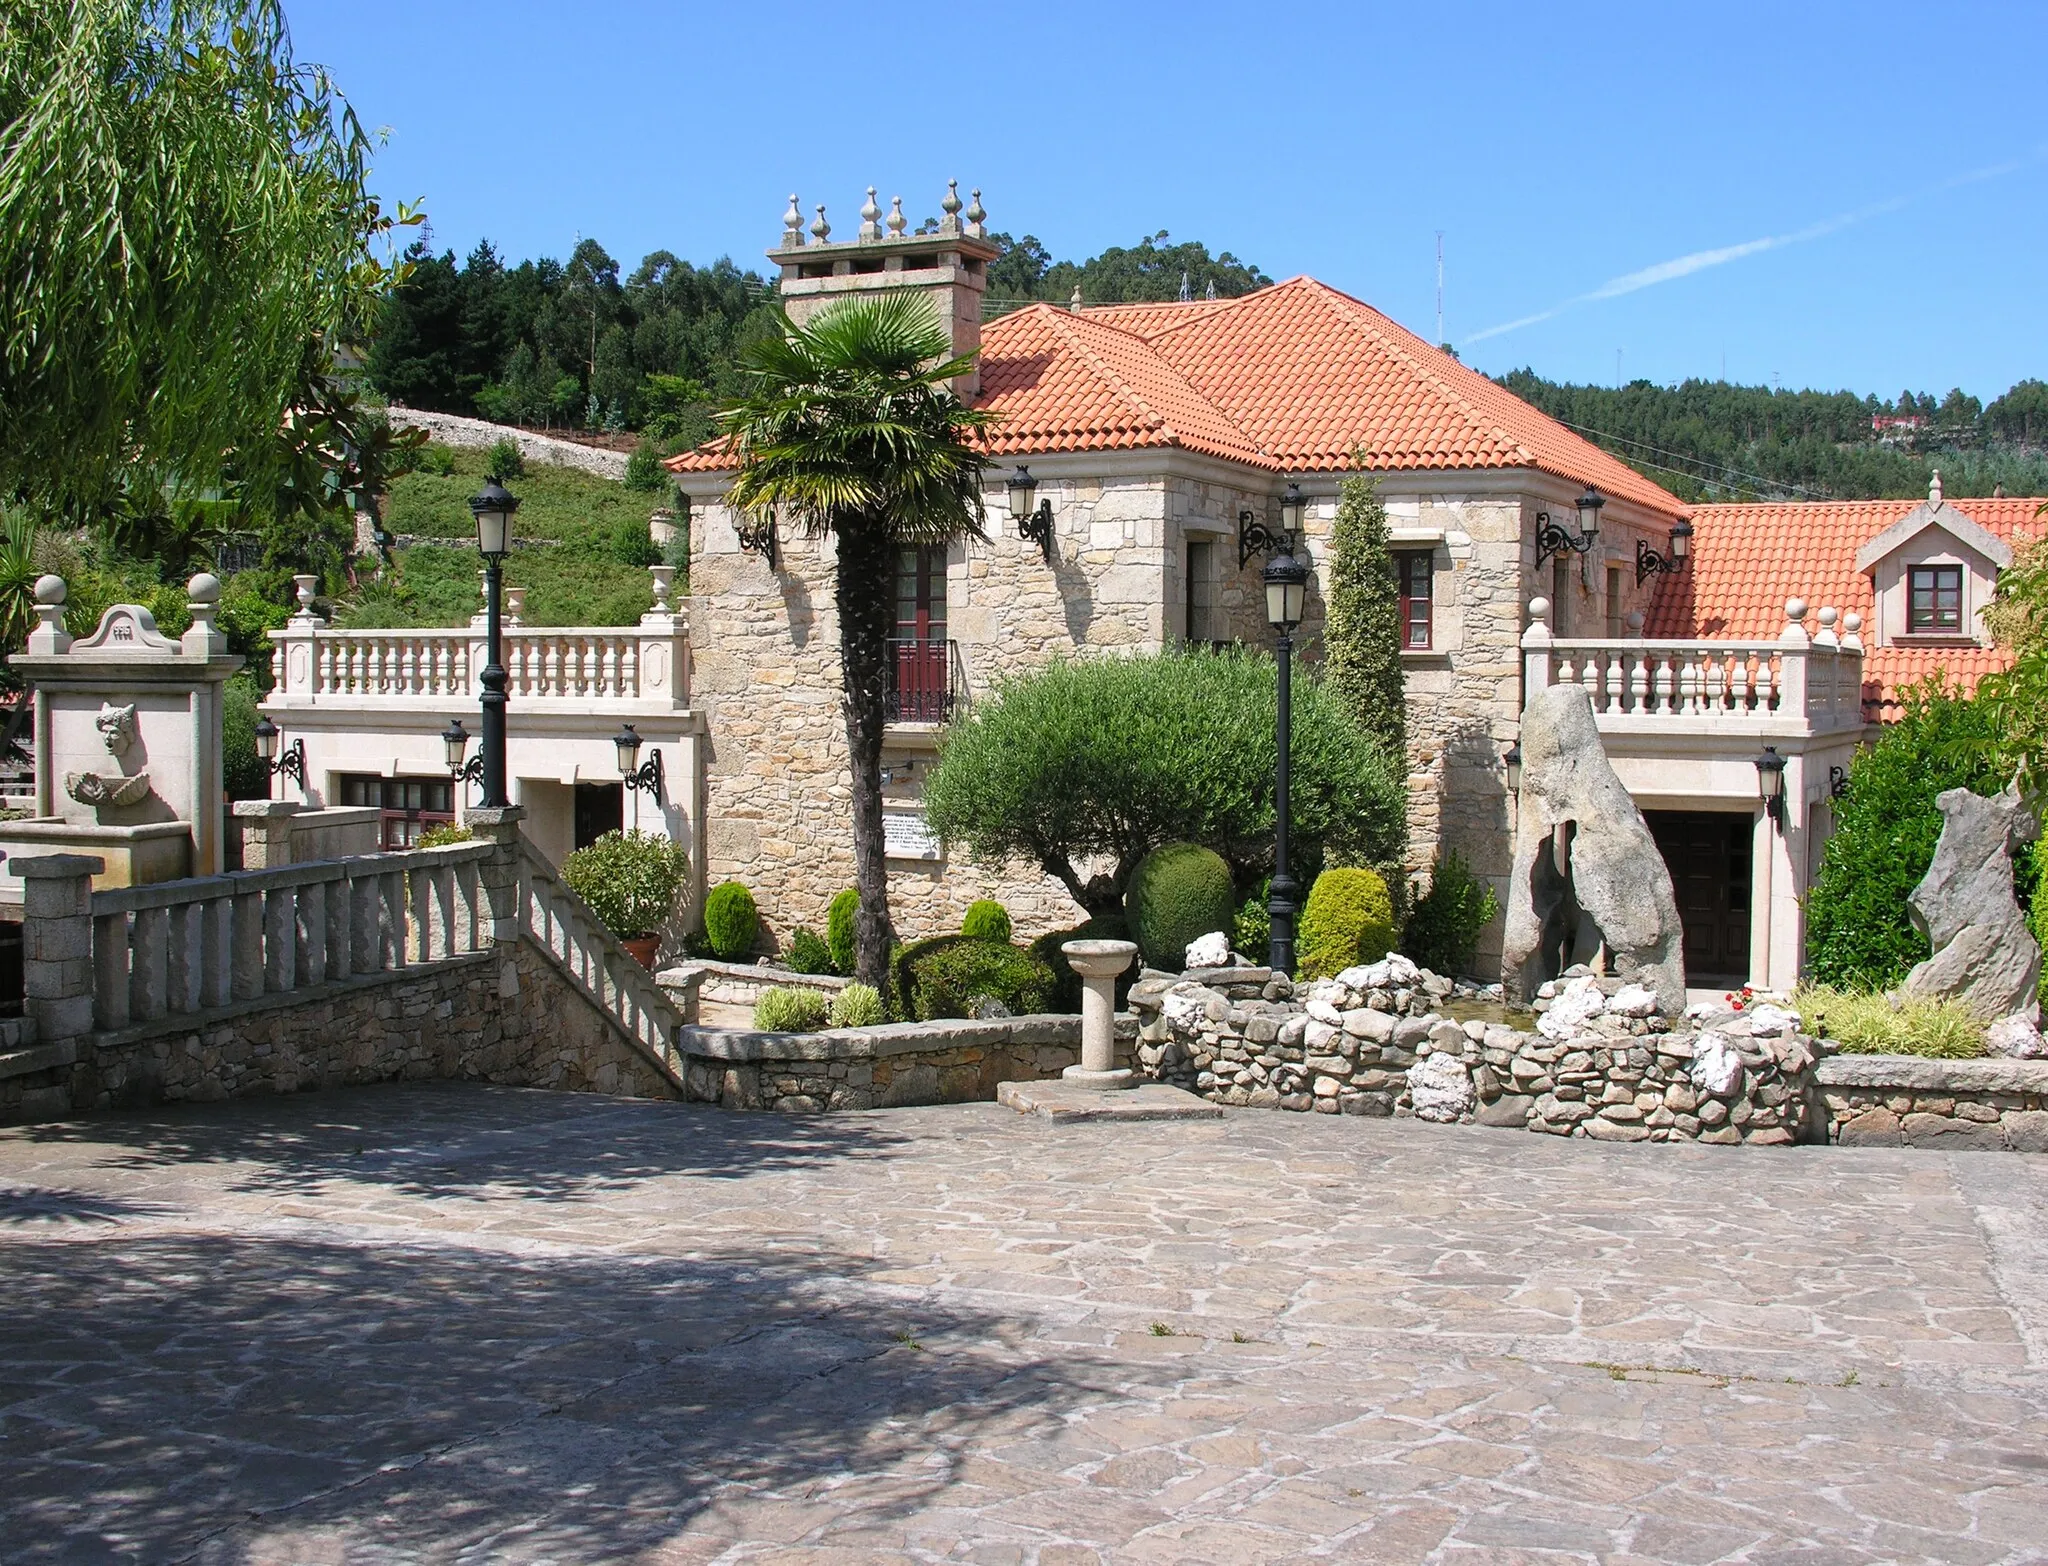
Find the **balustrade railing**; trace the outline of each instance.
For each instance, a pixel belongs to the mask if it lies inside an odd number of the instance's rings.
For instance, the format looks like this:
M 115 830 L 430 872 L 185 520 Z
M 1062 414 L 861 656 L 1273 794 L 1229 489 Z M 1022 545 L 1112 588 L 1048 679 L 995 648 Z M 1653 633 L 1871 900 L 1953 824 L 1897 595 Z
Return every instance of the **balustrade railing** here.
M 478 842 L 99 891 L 91 895 L 95 1027 L 113 1029 L 236 1004 L 337 980 L 439 961 L 481 949 L 491 941 L 490 915 L 481 893 L 479 865 L 494 845 Z
M 584 902 L 529 845 L 522 845 L 518 892 L 519 919 L 526 935 L 542 949 L 565 975 L 644 1048 L 673 1069 L 679 1069 L 674 1036 L 682 1016 L 650 972 L 614 941 Z
M 1796 599 L 1787 604 L 1787 629 L 1775 640 L 1561 638 L 1551 635 L 1548 602 L 1538 597 L 1530 606 L 1531 624 L 1522 639 L 1526 688 L 1531 691 L 1558 683 L 1586 689 L 1597 718 L 1710 722 L 1722 719 L 1772 719 L 1811 733 L 1861 726 L 1863 652 L 1858 617 L 1821 609 L 1819 634 L 1809 637 L 1805 628 L 1806 604 Z

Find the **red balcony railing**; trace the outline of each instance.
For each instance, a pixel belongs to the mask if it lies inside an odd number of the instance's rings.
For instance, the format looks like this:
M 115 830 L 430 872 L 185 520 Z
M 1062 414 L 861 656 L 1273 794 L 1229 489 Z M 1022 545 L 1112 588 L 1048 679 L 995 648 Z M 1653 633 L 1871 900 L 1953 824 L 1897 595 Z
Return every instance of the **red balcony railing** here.
M 956 643 L 939 639 L 905 638 L 890 641 L 889 677 L 885 695 L 887 721 L 897 723 L 942 723 L 950 720 L 957 688 L 955 673 L 958 657 Z

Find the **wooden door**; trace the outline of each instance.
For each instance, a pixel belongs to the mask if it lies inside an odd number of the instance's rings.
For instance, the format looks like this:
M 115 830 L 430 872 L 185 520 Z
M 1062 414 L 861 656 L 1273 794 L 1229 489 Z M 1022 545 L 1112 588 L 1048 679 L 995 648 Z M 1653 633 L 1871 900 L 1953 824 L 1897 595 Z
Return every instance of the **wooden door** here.
M 1683 932 L 1684 963 L 1688 985 L 1736 987 L 1748 980 L 1750 954 L 1752 817 L 1731 812 L 1650 812 L 1645 817 L 1671 876 Z

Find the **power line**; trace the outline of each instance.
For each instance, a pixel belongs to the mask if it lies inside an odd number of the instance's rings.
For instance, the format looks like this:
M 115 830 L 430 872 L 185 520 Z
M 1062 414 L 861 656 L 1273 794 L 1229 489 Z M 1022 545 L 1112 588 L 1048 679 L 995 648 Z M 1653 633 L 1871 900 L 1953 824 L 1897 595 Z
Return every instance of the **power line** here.
M 1576 432 L 1665 457 L 1770 488 L 1789 491 L 1803 499 L 1822 500 L 1835 498 L 1825 493 L 1816 493 L 1804 486 L 1736 469 L 1684 453 L 1667 450 L 1637 440 L 1557 418 L 1557 422 Z M 1702 480 L 1703 474 L 1686 469 L 1669 467 L 1636 457 L 1645 466 L 1679 476 Z

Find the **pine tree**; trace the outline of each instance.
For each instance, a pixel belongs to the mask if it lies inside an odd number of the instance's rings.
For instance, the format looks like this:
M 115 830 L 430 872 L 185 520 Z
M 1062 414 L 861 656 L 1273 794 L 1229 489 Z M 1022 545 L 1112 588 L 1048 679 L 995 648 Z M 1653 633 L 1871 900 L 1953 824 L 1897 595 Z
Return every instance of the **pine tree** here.
M 1326 677 L 1347 712 L 1378 744 L 1397 777 L 1407 772 L 1403 673 L 1400 658 L 1399 597 L 1389 543 L 1386 513 L 1372 478 L 1345 478 L 1332 536 L 1324 636 Z

